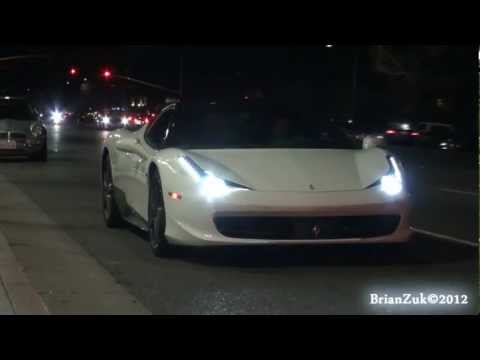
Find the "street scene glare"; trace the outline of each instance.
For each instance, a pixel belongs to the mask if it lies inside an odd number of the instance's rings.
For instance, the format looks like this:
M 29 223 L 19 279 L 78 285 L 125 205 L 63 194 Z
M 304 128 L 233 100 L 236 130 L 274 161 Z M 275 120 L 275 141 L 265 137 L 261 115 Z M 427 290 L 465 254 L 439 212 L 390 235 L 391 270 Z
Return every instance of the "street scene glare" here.
M 479 53 L 477 46 L 403 45 L 344 45 L 335 43 L 304 46 L 6 46 L 0 47 L 0 295 L 0 315 L 443 315 L 478 314 L 479 283 L 478 114 L 478 64 L 471 68 Z

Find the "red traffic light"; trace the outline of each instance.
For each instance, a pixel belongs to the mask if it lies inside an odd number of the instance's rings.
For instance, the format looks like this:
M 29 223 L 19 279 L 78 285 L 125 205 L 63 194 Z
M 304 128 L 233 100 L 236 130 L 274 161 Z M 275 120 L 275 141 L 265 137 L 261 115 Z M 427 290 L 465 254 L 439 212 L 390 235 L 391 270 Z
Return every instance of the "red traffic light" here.
M 72 76 L 74 76 L 78 74 L 78 69 L 74 67 L 72 67 L 71 69 L 70 67 L 69 74 Z
M 111 71 L 107 69 L 105 70 L 103 70 L 102 75 L 105 79 L 109 79 L 112 75 Z

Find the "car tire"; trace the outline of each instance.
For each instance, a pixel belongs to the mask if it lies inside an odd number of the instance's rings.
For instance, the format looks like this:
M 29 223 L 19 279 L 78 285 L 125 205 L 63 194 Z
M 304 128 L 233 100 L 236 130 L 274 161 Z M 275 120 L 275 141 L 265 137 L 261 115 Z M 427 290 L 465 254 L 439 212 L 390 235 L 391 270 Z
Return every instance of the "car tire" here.
M 102 211 L 104 219 L 106 225 L 111 228 L 120 227 L 124 222 L 120 211 L 114 195 L 114 188 L 111 167 L 110 159 L 108 155 L 106 155 L 103 162 L 102 167 Z
M 166 222 L 166 217 L 161 180 L 157 169 L 153 169 L 149 177 L 148 214 L 148 230 L 150 247 L 154 255 L 158 257 L 170 257 L 175 254 L 173 246 L 169 244 L 165 236 Z
M 31 160 L 36 161 L 42 162 L 46 162 L 48 158 L 48 151 L 47 144 L 45 141 L 45 143 L 39 151 L 31 155 L 30 158 Z

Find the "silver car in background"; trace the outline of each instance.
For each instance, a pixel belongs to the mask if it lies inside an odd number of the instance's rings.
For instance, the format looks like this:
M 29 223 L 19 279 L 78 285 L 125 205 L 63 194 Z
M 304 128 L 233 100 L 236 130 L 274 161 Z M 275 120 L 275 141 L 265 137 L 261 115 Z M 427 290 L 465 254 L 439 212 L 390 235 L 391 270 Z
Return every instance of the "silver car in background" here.
M 5 96 L 0 99 L 0 157 L 7 157 L 16 156 L 26 157 L 35 161 L 46 161 L 48 152 L 47 147 L 47 131 L 44 125 L 39 120 L 36 114 L 26 101 L 22 99 Z

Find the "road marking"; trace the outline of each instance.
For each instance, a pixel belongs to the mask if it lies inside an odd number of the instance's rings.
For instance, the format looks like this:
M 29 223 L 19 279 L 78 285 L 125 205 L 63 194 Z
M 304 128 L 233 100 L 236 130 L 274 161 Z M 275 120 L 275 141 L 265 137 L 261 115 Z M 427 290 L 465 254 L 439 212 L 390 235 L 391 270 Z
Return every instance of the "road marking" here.
M 478 196 L 478 192 L 466 191 L 459 190 L 446 188 L 435 188 L 435 190 L 446 192 L 456 193 L 466 195 L 474 196 Z
M 470 246 L 475 247 L 479 247 L 478 243 L 477 243 L 470 241 L 461 239 L 446 235 L 432 232 L 425 230 L 412 227 L 411 229 L 415 232 L 419 233 L 420 234 L 426 235 L 438 238 L 448 241 Z

